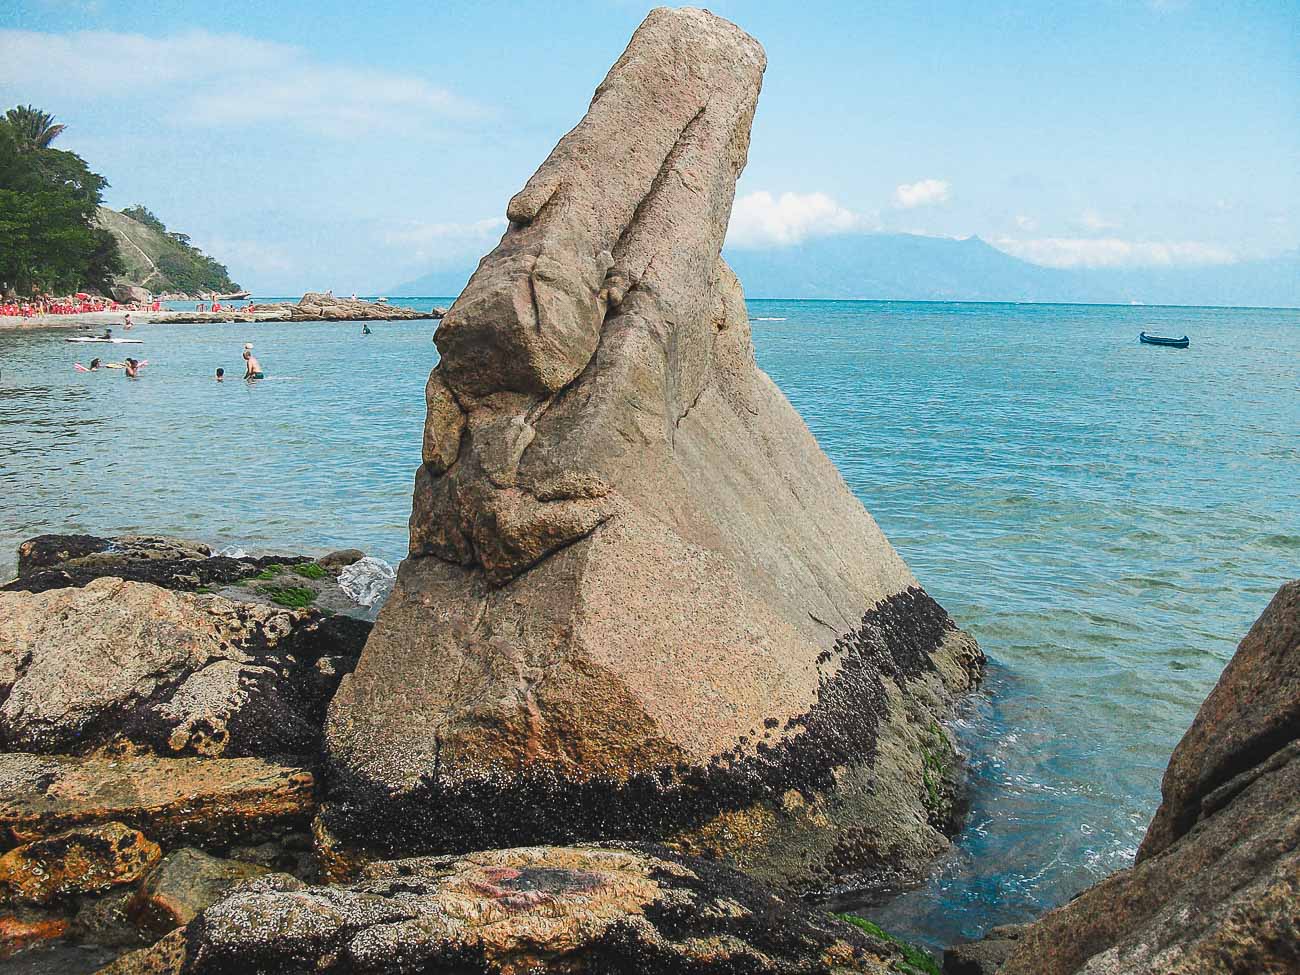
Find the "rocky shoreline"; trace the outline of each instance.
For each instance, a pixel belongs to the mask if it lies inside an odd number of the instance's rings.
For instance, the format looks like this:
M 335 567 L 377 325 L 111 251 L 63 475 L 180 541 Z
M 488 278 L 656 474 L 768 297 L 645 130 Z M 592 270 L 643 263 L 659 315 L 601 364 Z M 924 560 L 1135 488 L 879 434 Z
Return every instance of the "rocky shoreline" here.
M 215 555 L 203 544 L 157 536 L 105 537 L 40 535 L 19 550 L 19 576 L 0 589 L 0 971 L 159 973 L 330 971 L 802 972 L 939 972 L 938 962 L 856 919 L 845 920 L 677 840 L 499 844 L 486 826 L 480 850 L 439 856 L 412 856 L 395 847 L 376 856 L 339 842 L 323 816 L 339 786 L 322 753 L 326 707 L 362 655 L 371 628 L 369 607 L 349 599 L 365 556 L 351 550 L 322 557 Z M 1170 761 L 1163 798 L 1134 867 L 1115 874 L 1035 923 L 994 929 L 985 940 L 948 949 L 941 970 L 948 975 L 1090 975 L 1095 972 L 1281 973 L 1295 971 L 1300 835 L 1300 580 L 1283 587 L 1251 630 Z
M 742 291 L 720 254 L 766 61 L 758 42 L 708 11 L 658 9 L 649 14 L 577 123 L 507 207 L 511 225 L 439 326 L 406 557 L 393 579 L 359 551 L 255 557 L 161 536 L 42 535 L 20 546 L 17 578 L 0 589 L 0 955 L 26 970 L 138 975 L 669 973 L 676 975 L 940 975 L 937 961 L 863 919 L 833 914 L 817 896 L 843 885 L 881 896 L 922 879 L 963 819 L 963 768 L 947 719 L 984 674 L 981 648 L 923 588 L 755 359 Z M 1160 808 L 1135 863 L 1040 920 L 947 952 L 949 975 L 1198 975 L 1296 972 L 1300 891 L 1300 582 L 1284 586 L 1246 638 L 1168 766 Z M 353 320 L 356 309 L 325 294 L 291 307 L 308 320 Z
M 133 322 L 137 324 L 190 324 L 244 322 L 250 323 L 273 322 L 383 321 L 438 320 L 445 314 L 445 309 L 435 308 L 426 312 L 394 305 L 348 298 L 338 298 L 326 293 L 308 293 L 297 303 L 254 304 L 254 311 L 232 308 L 216 312 L 176 311 L 129 311 Z M 127 312 L 103 312 L 0 318 L 0 329 L 119 327 Z

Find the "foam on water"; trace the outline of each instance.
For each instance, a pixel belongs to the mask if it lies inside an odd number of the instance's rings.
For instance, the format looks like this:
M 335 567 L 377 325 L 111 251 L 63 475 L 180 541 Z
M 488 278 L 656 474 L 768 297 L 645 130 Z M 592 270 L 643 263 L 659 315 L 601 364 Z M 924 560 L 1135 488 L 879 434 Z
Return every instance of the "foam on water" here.
M 992 924 L 1028 918 L 1130 861 L 1154 806 L 1167 757 L 1240 639 L 1281 581 L 1300 575 L 1300 503 L 1294 481 L 1300 454 L 1300 311 L 1055 306 L 751 301 L 759 362 L 788 394 L 839 469 L 932 594 L 981 641 L 992 661 L 986 689 L 967 704 L 956 726 L 977 784 L 969 824 L 928 884 L 883 906 L 844 901 L 901 933 L 935 945 L 977 935 Z M 420 460 L 424 381 L 435 360 L 432 321 L 377 323 L 363 340 L 356 323 L 135 327 L 152 365 L 139 382 L 71 371 L 76 352 L 60 332 L 0 333 L 0 572 L 12 569 L 16 543 L 44 531 L 166 532 L 263 550 L 317 551 L 354 546 L 394 564 L 404 555 L 413 475 Z M 239 382 L 241 344 L 252 339 L 269 374 L 302 377 L 294 383 Z M 1187 352 L 1137 344 L 1141 329 L 1192 336 Z M 217 365 L 233 375 L 221 385 L 211 379 Z

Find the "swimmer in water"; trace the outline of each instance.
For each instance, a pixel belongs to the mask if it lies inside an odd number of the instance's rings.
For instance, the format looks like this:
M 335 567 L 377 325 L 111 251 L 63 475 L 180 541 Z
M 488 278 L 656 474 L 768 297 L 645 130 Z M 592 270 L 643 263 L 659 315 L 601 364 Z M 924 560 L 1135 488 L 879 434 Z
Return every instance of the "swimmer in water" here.
M 101 359 L 97 357 L 92 359 L 89 365 L 89 371 L 96 371 L 100 369 L 101 363 Z
M 257 359 L 252 355 L 252 343 L 246 343 L 242 354 L 246 364 L 246 371 L 244 377 L 247 380 L 256 380 L 266 378 Z
M 215 381 L 221 383 L 219 382 L 224 382 L 224 368 L 217 368 L 215 375 Z
M 137 379 L 139 366 L 138 360 L 131 358 L 126 358 L 124 365 L 124 374 L 127 379 Z

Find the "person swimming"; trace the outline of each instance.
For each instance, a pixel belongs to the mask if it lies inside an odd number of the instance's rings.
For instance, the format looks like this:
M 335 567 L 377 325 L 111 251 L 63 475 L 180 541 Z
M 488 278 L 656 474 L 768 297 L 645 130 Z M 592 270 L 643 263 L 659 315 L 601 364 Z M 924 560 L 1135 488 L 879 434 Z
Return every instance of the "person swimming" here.
M 126 378 L 133 379 L 138 378 L 139 362 L 133 358 L 126 358 L 124 365 L 124 374 Z
M 372 330 L 369 328 L 368 324 L 363 323 L 363 327 L 362 334 L 367 335 L 372 334 Z
M 253 343 L 245 343 L 243 351 L 243 358 L 246 363 L 246 371 L 244 377 L 247 380 L 256 380 L 265 378 L 265 374 L 262 370 L 259 362 L 252 354 Z
M 92 359 L 89 365 L 89 371 L 96 371 L 100 369 L 101 363 L 101 359 L 97 357 Z
M 216 369 L 215 378 L 215 382 L 224 382 L 224 369 L 220 367 Z
M 104 332 L 100 337 L 104 339 L 112 339 L 112 328 L 106 328 Z

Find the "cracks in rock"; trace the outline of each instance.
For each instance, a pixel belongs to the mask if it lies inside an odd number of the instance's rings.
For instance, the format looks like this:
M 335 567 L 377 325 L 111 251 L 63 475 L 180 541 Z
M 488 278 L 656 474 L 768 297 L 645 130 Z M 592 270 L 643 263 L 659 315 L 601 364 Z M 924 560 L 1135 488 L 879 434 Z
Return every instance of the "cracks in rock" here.
M 645 207 L 653 201 L 664 182 L 674 171 L 683 149 L 683 143 L 688 133 L 704 115 L 708 107 L 707 101 L 696 112 L 680 130 L 646 193 L 639 202 L 628 225 L 624 229 L 612 252 L 618 262 L 619 253 L 633 229 L 637 227 Z M 653 256 L 647 267 L 653 265 Z M 637 275 L 638 280 L 645 275 Z
M 822 619 L 815 614 L 809 611 L 808 616 L 815 622 L 829 629 L 838 636 L 841 631 L 840 628 Z
M 512 571 L 510 575 L 498 584 L 493 584 L 489 579 L 489 585 L 496 589 L 503 588 L 570 547 L 591 536 L 595 531 L 613 518 L 614 512 L 606 512 L 592 526 L 560 542 L 534 559 Z
M 530 271 L 528 277 L 528 283 L 535 330 L 540 334 L 542 331 L 542 321 L 534 273 Z
M 675 423 L 674 429 L 680 428 L 682 422 L 696 407 L 699 404 L 700 400 L 709 387 L 707 380 L 701 387 L 692 401 L 687 407 L 685 411 L 680 414 Z

